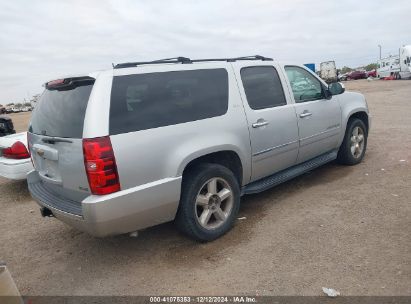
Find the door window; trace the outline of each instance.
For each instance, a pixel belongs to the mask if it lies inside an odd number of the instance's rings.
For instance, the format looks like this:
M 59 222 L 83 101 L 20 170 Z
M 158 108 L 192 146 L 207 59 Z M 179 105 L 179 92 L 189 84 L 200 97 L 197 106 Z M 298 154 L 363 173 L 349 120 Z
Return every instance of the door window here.
M 257 110 L 285 105 L 286 101 L 281 82 L 278 73 L 274 67 L 270 66 L 257 66 L 253 67 L 246 67 L 241 70 L 241 77 L 246 95 L 249 106 L 254 110 Z
M 295 66 L 286 66 L 285 69 L 288 78 L 290 82 L 296 104 L 297 103 L 305 102 L 324 98 L 323 94 L 323 90 L 321 82 L 314 76 L 309 72 L 302 68 Z
M 195 121 L 224 115 L 228 109 L 228 75 L 226 69 L 205 69 L 201 70 L 177 71 L 118 76 L 114 77 L 111 95 L 110 118 L 110 134 L 112 135 L 149 129 Z

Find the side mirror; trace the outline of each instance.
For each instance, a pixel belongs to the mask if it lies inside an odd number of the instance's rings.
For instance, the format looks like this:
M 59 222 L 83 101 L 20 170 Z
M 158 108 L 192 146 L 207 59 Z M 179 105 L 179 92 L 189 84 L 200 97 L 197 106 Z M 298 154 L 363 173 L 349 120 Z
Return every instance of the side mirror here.
M 342 83 L 338 82 L 334 82 L 336 83 L 331 83 L 328 87 L 328 89 L 332 96 L 333 95 L 337 95 L 341 94 L 345 92 L 345 87 Z

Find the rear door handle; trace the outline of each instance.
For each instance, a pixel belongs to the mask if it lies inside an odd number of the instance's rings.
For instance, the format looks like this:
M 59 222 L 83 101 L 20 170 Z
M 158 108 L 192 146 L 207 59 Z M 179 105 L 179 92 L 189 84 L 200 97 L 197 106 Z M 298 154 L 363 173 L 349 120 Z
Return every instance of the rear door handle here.
M 269 122 L 263 119 L 258 119 L 260 120 L 256 120 L 258 121 L 252 124 L 253 129 L 254 128 L 257 128 L 265 126 L 269 124 Z
M 300 116 L 300 118 L 303 118 L 308 117 L 312 115 L 312 113 L 311 113 L 306 110 L 298 116 Z

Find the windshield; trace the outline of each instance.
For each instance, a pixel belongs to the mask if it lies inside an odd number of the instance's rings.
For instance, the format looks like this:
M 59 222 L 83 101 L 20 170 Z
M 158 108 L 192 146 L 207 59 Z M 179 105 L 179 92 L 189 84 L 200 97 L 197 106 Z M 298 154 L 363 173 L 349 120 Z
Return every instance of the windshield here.
M 42 135 L 72 138 L 82 138 L 85 113 L 88 101 L 93 85 L 89 83 L 85 84 L 80 84 L 69 89 L 53 90 L 46 89 L 43 93 L 32 115 L 31 123 L 29 127 L 29 132 Z

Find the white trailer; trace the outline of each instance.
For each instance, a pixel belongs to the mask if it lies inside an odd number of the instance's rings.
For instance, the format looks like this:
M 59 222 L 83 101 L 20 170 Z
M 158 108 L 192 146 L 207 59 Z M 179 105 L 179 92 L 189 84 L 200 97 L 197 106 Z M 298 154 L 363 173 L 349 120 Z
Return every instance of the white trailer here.
M 392 56 L 384 58 L 378 60 L 377 77 L 381 78 L 393 76 L 396 79 L 405 79 L 411 77 L 411 45 L 400 47 L 399 51 L 399 55 Z
M 325 81 L 328 83 L 338 82 L 337 71 L 336 65 L 334 61 L 327 61 L 325 62 L 321 62 L 320 65 L 320 77 Z
M 398 72 L 400 71 L 399 61 L 399 57 L 397 54 L 396 56 L 392 56 L 380 59 L 377 63 L 378 66 L 377 71 L 377 77 L 380 78 L 388 77 L 392 76 Z
M 400 48 L 399 52 L 400 66 L 400 70 L 398 76 L 399 79 L 403 78 L 411 78 L 411 45 L 407 45 Z

